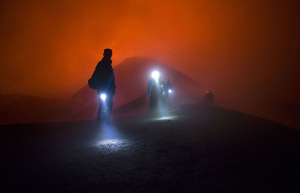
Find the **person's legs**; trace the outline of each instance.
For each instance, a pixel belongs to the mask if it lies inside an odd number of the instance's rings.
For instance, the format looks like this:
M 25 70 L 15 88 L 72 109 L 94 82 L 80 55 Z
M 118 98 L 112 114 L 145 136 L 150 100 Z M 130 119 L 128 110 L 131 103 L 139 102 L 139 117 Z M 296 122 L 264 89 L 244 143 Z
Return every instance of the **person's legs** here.
M 98 99 L 98 103 L 99 101 L 98 109 L 97 124 L 100 125 L 100 124 L 102 120 L 101 121 L 102 117 L 102 106 L 103 106 L 102 101 L 99 96 Z
M 109 95 L 107 98 L 107 109 L 106 116 L 107 114 L 106 121 L 108 123 L 110 123 L 111 115 L 113 107 L 113 95 Z
M 113 105 L 113 96 L 111 95 L 107 95 L 107 97 L 104 102 L 102 99 L 99 99 L 98 115 L 97 120 L 97 124 L 100 125 L 102 123 L 110 123 L 111 111 L 112 113 Z
M 158 102 L 159 98 L 156 94 L 154 97 L 153 95 L 153 108 L 156 109 L 158 108 Z
M 164 107 L 166 107 L 166 96 L 164 94 L 161 98 L 163 106 Z
M 153 109 L 154 107 L 154 99 L 152 95 L 150 97 L 150 109 Z
M 165 98 L 165 106 L 167 109 L 169 105 L 167 104 L 169 103 L 168 100 L 169 102 L 168 93 Z

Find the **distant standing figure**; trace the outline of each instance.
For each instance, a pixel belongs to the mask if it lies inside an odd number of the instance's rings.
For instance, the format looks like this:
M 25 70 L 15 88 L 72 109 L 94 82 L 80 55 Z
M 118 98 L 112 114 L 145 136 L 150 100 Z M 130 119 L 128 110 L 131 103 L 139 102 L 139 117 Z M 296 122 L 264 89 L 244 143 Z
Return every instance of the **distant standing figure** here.
M 153 78 L 151 78 L 148 83 L 148 94 L 150 97 L 150 109 L 153 110 L 158 108 L 158 104 L 161 93 L 161 89 L 157 81 Z
M 206 104 L 210 106 L 213 106 L 214 102 L 214 96 L 210 90 L 208 90 L 207 93 L 206 93 L 204 98 L 206 99 Z
M 160 96 L 162 103 L 165 108 L 166 105 L 166 97 L 167 93 L 165 81 L 163 79 L 160 84 L 161 84 L 161 96 Z
M 114 71 L 111 64 L 112 64 L 112 59 L 111 61 L 112 54 L 112 50 L 110 49 L 105 49 L 103 55 L 103 57 L 101 61 L 99 61 L 91 78 L 88 82 L 90 87 L 97 90 L 97 92 L 99 103 L 98 111 L 97 124 L 103 123 L 110 124 L 111 110 L 112 112 L 113 106 L 113 96 L 115 95 L 116 89 L 115 78 Z
M 172 93 L 172 84 L 170 83 L 170 79 L 168 79 L 166 85 L 165 84 L 166 96 L 165 94 L 166 98 L 166 101 L 168 101 L 169 95 L 170 94 Z
M 148 85 L 148 94 L 150 98 L 150 110 L 153 110 L 158 109 L 159 105 L 159 100 L 163 99 L 162 98 L 163 93 L 162 84 L 162 78 L 158 71 L 153 71 L 151 75 L 153 77 L 149 80 Z

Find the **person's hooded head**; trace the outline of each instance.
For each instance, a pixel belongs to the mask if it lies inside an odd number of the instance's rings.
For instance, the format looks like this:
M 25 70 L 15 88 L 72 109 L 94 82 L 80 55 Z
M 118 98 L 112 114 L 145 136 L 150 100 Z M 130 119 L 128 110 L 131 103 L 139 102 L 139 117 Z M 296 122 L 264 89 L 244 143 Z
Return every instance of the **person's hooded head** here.
M 102 58 L 109 60 L 111 60 L 112 54 L 112 50 L 108 48 L 106 50 L 105 48 L 103 55 L 104 57 Z

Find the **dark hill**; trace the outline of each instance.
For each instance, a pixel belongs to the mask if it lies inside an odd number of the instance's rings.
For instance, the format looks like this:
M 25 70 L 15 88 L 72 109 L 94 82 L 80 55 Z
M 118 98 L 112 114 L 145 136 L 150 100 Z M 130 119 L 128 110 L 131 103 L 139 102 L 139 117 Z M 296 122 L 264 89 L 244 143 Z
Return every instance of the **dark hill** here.
M 260 117 L 266 119 L 274 121 L 285 125 L 292 128 L 299 129 L 300 129 L 300 106 L 299 104 L 285 103 L 270 103 L 264 102 L 244 101 L 238 101 L 234 102 L 231 102 L 217 103 L 217 106 L 224 108 L 236 110 L 245 113 Z
M 0 96 L 0 124 L 13 124 L 33 122 L 51 122 L 71 120 L 82 119 L 86 119 L 89 117 L 84 117 L 84 115 L 75 112 L 79 112 L 83 105 L 75 101 L 61 100 L 47 99 L 35 96 L 25 95 L 15 94 L 17 95 L 10 95 Z
M 39 97 L 19 94 L 0 96 L 0 124 L 12 124 L 34 122 L 50 122 L 57 121 L 80 120 L 84 120 L 94 118 L 97 114 L 98 101 L 96 91 L 91 89 L 87 85 L 71 97 L 74 100 L 61 100 L 47 99 Z M 151 72 L 155 69 L 160 71 L 164 80 L 169 78 L 174 86 L 174 92 L 171 100 L 179 104 L 193 102 L 199 102 L 201 99 L 202 91 L 200 86 L 188 77 L 174 69 L 164 64 L 160 64 L 156 61 L 152 59 L 139 57 L 125 59 L 123 62 L 115 67 L 116 80 L 117 86 L 117 92 L 114 98 L 114 107 L 117 108 L 139 97 L 147 91 L 147 85 Z M 139 103 L 130 107 L 129 110 L 140 109 L 149 105 L 147 103 L 143 106 Z M 145 100 L 149 99 L 145 94 L 144 99 Z M 128 109 L 128 106 L 122 109 Z M 115 112 L 122 112 L 119 110 Z
M 98 101 L 96 91 L 91 89 L 87 86 L 86 86 L 72 96 L 72 100 L 59 100 L 47 99 L 39 97 L 19 94 L 0 96 L 0 124 L 10 124 L 34 122 L 50 122 L 57 121 L 80 120 L 84 120 L 94 118 L 97 114 Z M 120 64 L 115 67 L 116 80 L 117 86 L 117 92 L 114 98 L 114 108 L 119 107 L 139 97 L 147 91 L 147 85 L 151 72 L 155 69 L 161 72 L 164 80 L 170 78 L 172 83 L 174 86 L 174 94 L 173 101 L 179 104 L 191 102 L 199 102 L 201 99 L 201 87 L 188 77 L 174 69 L 164 64 L 160 64 L 156 61 L 152 59 L 139 57 L 133 57 L 125 60 Z M 140 103 L 139 105 L 130 107 L 130 110 L 143 108 Z M 147 97 L 148 96 L 144 96 L 146 101 Z
M 126 115 L 126 116 L 144 112 L 148 110 L 149 109 L 150 101 L 149 97 L 146 93 L 136 99 L 133 100 L 128 103 L 125 104 L 113 110 L 113 115 L 116 116 L 121 116 Z
M 151 77 L 151 72 L 154 70 L 159 70 L 162 75 L 162 79 L 166 81 L 170 79 L 173 86 L 174 94 L 177 97 L 173 97 L 173 102 L 180 104 L 195 102 L 201 101 L 205 93 L 201 86 L 185 75 L 178 71 L 173 68 L 159 62 L 153 59 L 141 57 L 133 57 L 125 60 L 121 63 L 114 67 L 115 72 L 117 89 L 116 94 L 114 98 L 114 108 L 117 108 L 139 97 L 147 92 L 147 86 L 148 82 Z M 88 104 L 88 108 L 97 108 L 97 103 L 96 91 L 91 89 L 87 85 L 72 96 L 72 100 L 80 101 Z

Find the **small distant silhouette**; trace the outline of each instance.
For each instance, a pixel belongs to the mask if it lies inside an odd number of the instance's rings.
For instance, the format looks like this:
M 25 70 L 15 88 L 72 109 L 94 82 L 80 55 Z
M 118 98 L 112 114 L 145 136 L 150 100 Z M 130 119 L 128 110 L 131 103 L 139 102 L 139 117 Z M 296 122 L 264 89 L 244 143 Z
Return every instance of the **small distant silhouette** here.
M 151 78 L 148 83 L 148 94 L 150 97 L 150 109 L 152 110 L 157 109 L 159 104 L 159 100 L 162 99 L 163 92 L 162 85 L 161 77 L 160 75 L 156 78 L 158 79 Z
M 169 94 L 173 91 L 172 88 L 172 84 L 170 83 L 170 79 L 168 79 L 166 85 L 165 84 L 166 96 L 167 101 L 169 97 Z
M 214 102 L 214 96 L 211 91 L 212 90 L 208 90 L 204 97 L 206 100 L 206 104 L 210 106 L 213 106 Z
M 111 61 L 112 54 L 112 50 L 110 49 L 105 49 L 104 51 L 102 60 L 98 62 L 98 63 L 92 76 L 88 81 L 89 85 L 92 89 L 96 89 L 99 101 L 97 124 L 104 123 L 110 124 L 111 110 L 112 112 L 113 106 L 113 96 L 115 95 L 116 89 L 115 78 L 114 71 L 111 64 L 112 64 L 112 59 Z
M 160 96 L 163 106 L 166 106 L 166 97 L 167 93 L 165 81 L 163 80 L 162 79 L 160 86 L 161 84 L 161 94 L 160 92 L 161 95 Z

